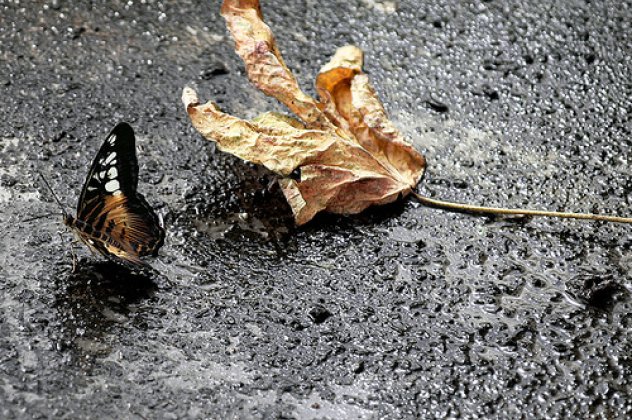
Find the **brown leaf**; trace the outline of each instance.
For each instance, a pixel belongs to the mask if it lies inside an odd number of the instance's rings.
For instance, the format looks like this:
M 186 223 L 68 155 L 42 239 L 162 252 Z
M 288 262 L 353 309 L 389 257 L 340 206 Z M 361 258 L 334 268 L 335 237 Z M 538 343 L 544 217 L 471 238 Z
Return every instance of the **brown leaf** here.
M 304 93 L 281 57 L 270 28 L 263 22 L 258 0 L 225 0 L 220 10 L 235 40 L 236 50 L 244 61 L 249 78 L 257 88 L 280 101 L 299 117 L 302 121 L 274 113 L 266 113 L 251 121 L 245 121 L 222 112 L 211 102 L 200 105 L 196 94 L 191 88 L 185 88 L 182 99 L 195 128 L 206 138 L 215 141 L 220 149 L 248 161 L 260 164 L 283 176 L 280 185 L 294 213 L 297 224 L 305 224 L 317 213 L 324 210 L 341 214 L 352 214 L 360 212 L 372 205 L 389 203 L 410 193 L 422 176 L 425 168 L 425 158 L 410 145 L 388 119 L 382 106 L 362 69 L 362 52 L 357 47 L 347 46 L 339 49 L 329 63 L 322 68 L 316 80 L 319 101 Z M 300 180 L 290 179 L 289 174 L 300 168 Z
M 221 12 L 234 39 L 237 53 L 245 63 L 248 77 L 255 86 L 267 95 L 277 99 L 303 120 L 314 127 L 330 127 L 330 123 L 323 115 L 314 99 L 302 92 L 294 76 L 288 68 L 276 46 L 276 42 L 270 29 L 264 22 L 258 0 L 235 0 L 223 2 Z

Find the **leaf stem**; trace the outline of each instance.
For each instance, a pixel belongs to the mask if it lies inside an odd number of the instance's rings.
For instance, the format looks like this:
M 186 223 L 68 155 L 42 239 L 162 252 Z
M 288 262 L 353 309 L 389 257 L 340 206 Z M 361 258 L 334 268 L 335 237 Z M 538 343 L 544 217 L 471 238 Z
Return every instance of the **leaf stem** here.
M 472 205 L 438 200 L 423 196 L 413 191 L 411 191 L 418 201 L 423 204 L 431 207 L 447 209 L 471 213 L 485 214 L 508 215 L 537 216 L 562 218 L 566 218 L 590 220 L 623 223 L 632 223 L 632 218 L 584 213 L 560 212 L 525 209 L 498 208 Z

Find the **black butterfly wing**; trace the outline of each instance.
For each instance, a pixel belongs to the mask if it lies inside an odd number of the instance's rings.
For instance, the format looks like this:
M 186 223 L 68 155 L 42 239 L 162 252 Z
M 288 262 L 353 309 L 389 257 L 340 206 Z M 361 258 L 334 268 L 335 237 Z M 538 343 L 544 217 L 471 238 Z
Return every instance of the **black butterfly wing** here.
M 164 240 L 164 232 L 154 211 L 141 194 L 137 192 L 138 176 L 138 165 L 135 149 L 135 138 L 133 130 L 128 123 L 119 123 L 109 134 L 95 157 L 82 190 L 77 209 L 77 218 L 91 227 L 91 239 L 98 251 L 106 255 L 110 254 L 135 263 L 141 262 L 138 257 L 146 255 L 155 255 Z
M 95 201 L 101 200 L 102 196 L 114 193 L 118 190 L 128 196 L 136 195 L 139 168 L 135 150 L 135 138 L 132 126 L 122 121 L 109 133 L 93 161 L 82 190 L 78 204 L 77 214 L 80 218 L 87 208 L 92 208 Z M 116 175 L 112 180 L 116 182 L 108 184 L 111 175 Z M 107 184 L 110 190 L 105 189 Z

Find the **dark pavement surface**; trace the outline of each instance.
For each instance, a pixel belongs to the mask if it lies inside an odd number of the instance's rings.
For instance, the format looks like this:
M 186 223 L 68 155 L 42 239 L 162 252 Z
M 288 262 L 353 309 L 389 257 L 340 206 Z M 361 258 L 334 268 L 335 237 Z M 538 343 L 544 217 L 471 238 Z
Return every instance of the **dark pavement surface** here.
M 478 217 L 425 208 L 407 200 L 353 217 L 323 216 L 297 230 L 272 174 L 219 152 L 192 129 L 179 99 L 184 84 L 193 84 L 203 100 L 212 99 L 233 114 L 248 117 L 281 108 L 249 85 L 219 13 L 219 1 L 0 1 L 0 338 L 0 418 L 294 418 L 311 419 L 481 417 L 631 418 L 632 412 L 631 226 L 545 219 L 513 220 Z M 419 190 L 441 198 L 480 204 L 631 214 L 632 5 L 628 2 L 551 1 L 263 1 L 264 12 L 287 62 L 310 93 L 315 74 L 339 46 L 354 42 L 366 52 L 366 70 L 395 123 L 428 158 L 429 171 Z M 167 241 L 154 265 L 161 275 L 146 275 L 95 259 L 81 245 L 78 272 L 71 274 L 70 236 L 56 216 L 24 223 L 28 217 L 58 210 L 50 194 L 36 177 L 40 170 L 69 207 L 74 208 L 88 166 L 108 131 L 123 119 L 137 130 L 141 190 L 165 220 Z

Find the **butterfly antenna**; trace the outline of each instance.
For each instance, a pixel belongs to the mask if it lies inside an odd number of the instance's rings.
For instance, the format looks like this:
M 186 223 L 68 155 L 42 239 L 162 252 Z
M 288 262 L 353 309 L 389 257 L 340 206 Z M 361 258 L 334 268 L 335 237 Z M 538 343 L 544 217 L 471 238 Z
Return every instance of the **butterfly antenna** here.
M 42 180 L 45 184 L 52 194 L 54 198 L 60 207 L 62 211 L 62 216 L 66 217 L 68 213 L 58 197 L 55 193 L 50 185 L 46 179 L 41 172 L 38 172 Z
M 59 214 L 55 212 L 51 212 L 42 215 L 36 216 L 22 220 L 24 223 L 48 217 L 53 215 L 57 215 Z

